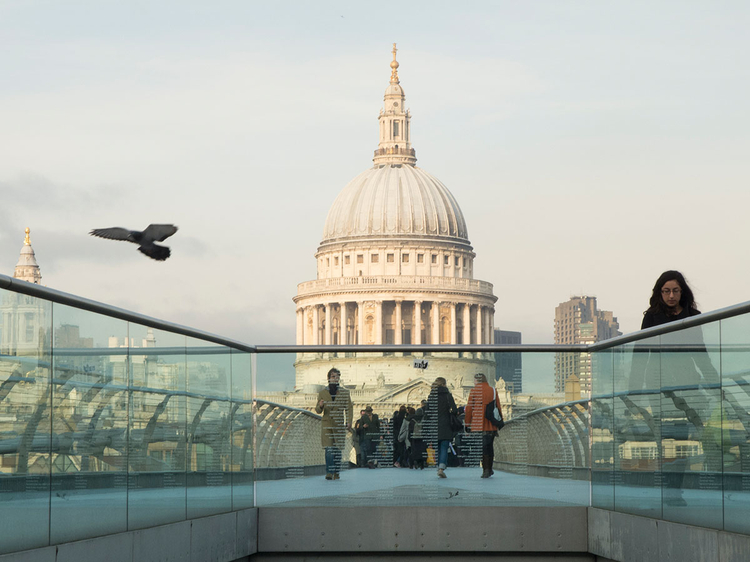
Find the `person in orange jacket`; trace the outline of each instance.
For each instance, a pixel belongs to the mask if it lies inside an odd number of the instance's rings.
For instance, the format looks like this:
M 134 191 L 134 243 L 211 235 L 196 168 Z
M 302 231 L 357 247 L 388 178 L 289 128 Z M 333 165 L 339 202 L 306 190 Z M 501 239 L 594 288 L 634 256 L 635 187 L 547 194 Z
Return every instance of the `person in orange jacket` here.
M 497 407 L 501 408 L 497 395 L 488 383 L 485 374 L 477 373 L 474 377 L 475 385 L 469 395 L 465 411 L 465 420 L 464 424 L 467 431 L 482 433 L 482 464 L 483 472 L 481 478 L 490 478 L 494 472 L 492 468 L 494 459 L 494 439 L 497 434 L 497 429 L 485 416 L 486 405 L 492 402 L 494 393 Z

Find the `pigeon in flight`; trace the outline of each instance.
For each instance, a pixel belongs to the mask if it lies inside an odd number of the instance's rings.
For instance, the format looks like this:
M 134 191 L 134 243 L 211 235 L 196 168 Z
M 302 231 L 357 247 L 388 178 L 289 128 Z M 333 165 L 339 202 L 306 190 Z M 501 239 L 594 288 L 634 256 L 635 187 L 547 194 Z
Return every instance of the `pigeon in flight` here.
M 139 251 L 151 258 L 160 261 L 166 260 L 171 254 L 169 247 L 156 244 L 154 242 L 161 242 L 176 233 L 178 229 L 176 226 L 169 224 L 152 224 L 142 231 L 130 230 L 119 227 L 90 230 L 90 235 L 113 240 L 122 240 L 131 242 L 139 245 Z

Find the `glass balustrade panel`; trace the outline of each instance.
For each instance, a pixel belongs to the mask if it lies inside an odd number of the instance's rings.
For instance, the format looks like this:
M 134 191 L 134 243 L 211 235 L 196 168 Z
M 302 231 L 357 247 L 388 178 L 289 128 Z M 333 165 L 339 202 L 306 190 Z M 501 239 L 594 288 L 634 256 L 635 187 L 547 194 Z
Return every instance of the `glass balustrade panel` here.
M 614 452 L 615 510 L 655 518 L 661 517 L 661 432 L 660 397 L 661 375 L 659 337 L 652 337 L 638 342 L 619 346 L 613 350 L 613 369 L 614 391 L 613 409 L 614 425 Z
M 0 554 L 49 545 L 50 490 L 51 392 L 51 304 L 43 300 L 0 289 L 0 520 L 2 524 L 0 535 Z
M 130 382 L 129 420 L 128 529 L 140 529 L 185 520 L 186 516 L 186 461 L 187 439 L 186 358 L 186 340 L 184 336 L 131 323 L 129 327 L 131 346 L 129 350 Z
M 599 508 L 613 510 L 614 506 L 614 495 L 615 491 L 614 480 L 615 457 L 614 424 L 614 357 L 616 352 L 611 348 L 593 353 L 592 362 L 592 393 L 590 410 L 591 416 L 591 457 L 592 505 Z
M 720 443 L 720 451 L 723 470 L 723 493 L 724 529 L 733 532 L 750 534 L 750 315 L 747 314 L 721 321 L 721 346 L 722 426 L 720 437 L 716 432 L 716 412 L 712 410 L 708 420 L 709 434 L 705 439 Z
M 187 518 L 193 518 L 228 512 L 232 510 L 231 479 L 231 445 L 230 432 L 232 417 L 230 400 L 231 384 L 231 358 L 229 348 L 188 337 L 186 362 L 187 398 Z
M 719 322 L 661 335 L 661 388 L 660 399 L 663 518 L 677 522 L 720 529 L 723 525 L 721 432 L 722 410 L 720 379 Z
M 253 469 L 254 465 L 253 450 L 254 431 L 253 422 L 253 370 L 254 354 L 232 349 L 231 354 L 231 400 L 230 465 L 232 489 L 232 510 L 238 510 L 254 507 L 254 478 Z
M 64 305 L 53 304 L 53 341 L 51 475 L 50 539 L 53 545 L 127 530 L 128 378 L 128 327 L 127 322 Z
M 482 505 L 589 505 L 588 402 L 579 380 L 590 381 L 590 370 L 569 380 L 567 398 L 564 381 L 556 371 L 556 354 L 518 354 L 507 377 L 525 390 L 514 396 L 504 378 L 498 384 L 495 353 L 418 351 L 409 352 L 258 354 L 256 389 L 256 503 L 261 506 Z M 439 376 L 446 380 L 446 386 L 463 415 L 478 372 L 496 387 L 507 424 L 493 439 L 480 430 L 451 432 L 446 440 L 444 479 L 437 472 L 441 459 L 440 427 L 449 420 L 430 418 L 429 398 L 433 384 Z M 488 439 L 494 476 L 483 479 L 483 438 Z M 589 368 L 590 358 L 577 354 L 559 365 Z M 333 397 L 327 376 L 334 367 L 340 373 L 339 384 Z M 482 427 L 483 403 L 468 416 Z M 428 400 L 425 419 L 422 400 Z

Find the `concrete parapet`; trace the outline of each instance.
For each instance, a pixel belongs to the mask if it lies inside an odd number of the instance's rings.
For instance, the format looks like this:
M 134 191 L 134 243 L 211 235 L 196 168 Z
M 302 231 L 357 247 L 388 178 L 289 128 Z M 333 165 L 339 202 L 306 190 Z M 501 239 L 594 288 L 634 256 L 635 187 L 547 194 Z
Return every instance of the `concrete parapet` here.
M 232 562 L 249 557 L 257 552 L 257 533 L 258 513 L 256 508 L 121 533 L 0 556 L 0 562 L 185 562 Z
M 588 553 L 586 507 L 410 507 L 392 507 L 327 508 L 323 507 L 299 508 L 279 508 L 271 507 L 259 509 L 259 552 L 269 553 L 332 552 L 349 552 L 372 553 L 395 552 L 413 553 L 426 552 L 461 553 L 467 552 L 570 553 Z
M 604 559 L 620 562 L 640 561 L 645 562 L 677 561 L 682 562 L 747 562 L 750 558 L 750 537 L 722 531 L 594 508 L 588 508 L 588 551 Z

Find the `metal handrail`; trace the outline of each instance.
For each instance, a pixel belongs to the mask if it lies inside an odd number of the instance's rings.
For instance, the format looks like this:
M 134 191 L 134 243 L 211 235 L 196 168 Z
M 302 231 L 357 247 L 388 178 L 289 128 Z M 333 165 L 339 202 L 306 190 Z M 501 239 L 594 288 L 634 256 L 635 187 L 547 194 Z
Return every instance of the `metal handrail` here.
M 207 332 L 130 311 L 39 285 L 31 283 L 0 274 L 0 289 L 6 289 L 23 294 L 48 300 L 60 304 L 66 305 L 154 328 L 208 341 L 246 352 L 254 352 L 255 348 L 244 343 Z
M 621 345 L 680 330 L 734 317 L 750 312 L 750 301 L 741 303 L 720 309 L 704 313 L 666 324 L 645 329 L 588 345 L 588 351 L 594 352 L 600 351 Z
M 418 344 L 382 344 L 378 345 L 260 345 L 254 346 L 254 351 L 259 354 L 264 353 L 322 353 L 371 352 L 375 353 L 384 352 L 448 352 L 452 353 L 467 352 L 513 352 L 534 353 L 567 352 L 582 353 L 588 351 L 588 346 L 581 344 L 519 344 Z

